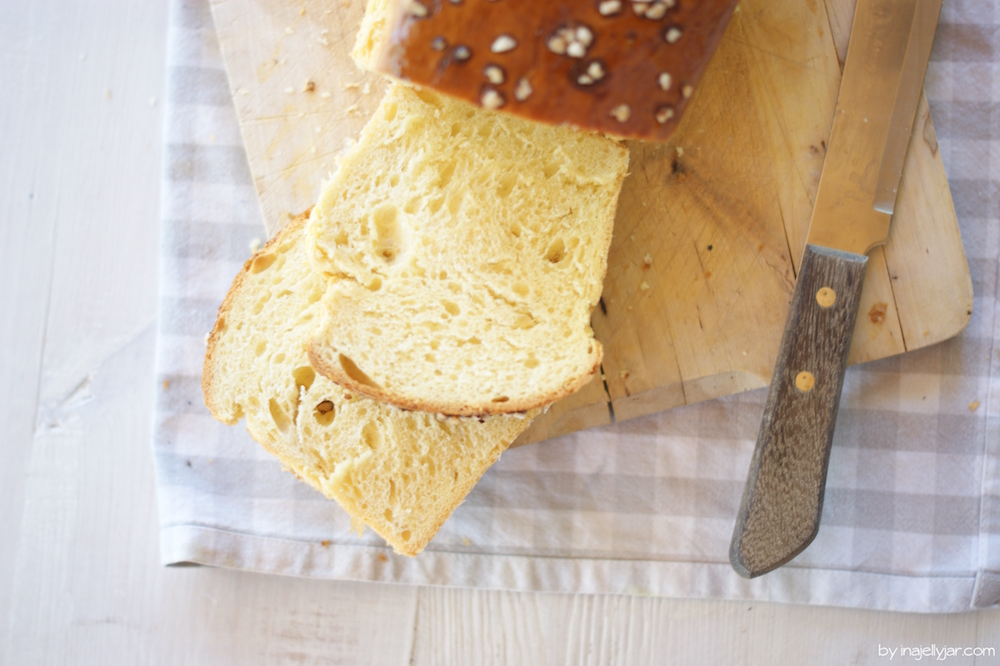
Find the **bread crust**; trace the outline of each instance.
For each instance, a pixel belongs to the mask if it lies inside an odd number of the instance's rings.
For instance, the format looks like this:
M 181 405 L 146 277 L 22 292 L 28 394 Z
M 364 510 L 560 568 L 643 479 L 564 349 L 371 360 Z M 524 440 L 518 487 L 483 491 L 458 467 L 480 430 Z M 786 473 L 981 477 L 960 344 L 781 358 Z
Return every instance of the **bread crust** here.
M 370 1 L 368 15 L 377 14 L 360 33 L 355 55 L 361 66 L 490 108 L 553 124 L 563 124 L 629 138 L 665 141 L 678 125 L 737 5 L 737 0 L 593 0 L 585 2 L 539 2 L 535 0 L 465 3 L 433 0 Z
M 335 383 L 368 398 L 393 405 L 402 409 L 435 413 L 447 416 L 486 416 L 522 413 L 542 408 L 575 393 L 591 382 L 600 368 L 604 349 L 597 340 L 592 341 L 591 362 L 587 371 L 569 379 L 557 390 L 521 399 L 514 398 L 502 403 L 486 403 L 459 405 L 427 399 L 422 400 L 404 393 L 360 382 L 348 375 L 338 363 L 332 363 L 324 353 L 331 350 L 319 341 L 310 340 L 308 353 L 310 362 L 314 369 Z

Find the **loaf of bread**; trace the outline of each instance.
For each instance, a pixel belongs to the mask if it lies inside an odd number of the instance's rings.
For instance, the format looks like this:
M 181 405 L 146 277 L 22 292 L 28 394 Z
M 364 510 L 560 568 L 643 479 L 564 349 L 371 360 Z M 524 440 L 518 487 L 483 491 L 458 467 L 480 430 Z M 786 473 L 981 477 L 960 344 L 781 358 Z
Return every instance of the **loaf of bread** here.
M 716 48 L 738 0 L 465 0 L 369 0 L 366 17 L 358 36 L 353 55 L 360 66 L 479 104 L 544 122 L 570 125 L 631 138 L 664 140 L 672 133 Z
M 628 151 L 618 142 L 599 135 L 529 121 L 485 110 L 459 100 L 395 83 L 324 189 L 308 226 L 315 269 L 336 279 L 324 296 L 321 318 L 308 351 L 314 368 L 348 390 L 405 408 L 454 415 L 479 415 L 521 412 L 547 405 L 581 388 L 597 374 L 603 351 L 590 326 L 590 315 L 600 298 L 619 191 L 627 169 Z
M 412 556 L 420 552 L 488 468 L 528 425 L 532 414 L 478 419 L 438 419 L 433 414 L 405 411 L 355 395 L 316 373 L 307 359 L 307 337 L 320 320 L 320 303 L 329 281 L 312 270 L 308 256 L 303 217 L 293 221 L 245 264 L 223 303 L 208 341 L 202 383 L 205 402 L 215 418 L 230 425 L 245 417 L 249 434 L 302 480 L 339 503 L 351 516 L 356 529 L 368 525 L 399 553 Z

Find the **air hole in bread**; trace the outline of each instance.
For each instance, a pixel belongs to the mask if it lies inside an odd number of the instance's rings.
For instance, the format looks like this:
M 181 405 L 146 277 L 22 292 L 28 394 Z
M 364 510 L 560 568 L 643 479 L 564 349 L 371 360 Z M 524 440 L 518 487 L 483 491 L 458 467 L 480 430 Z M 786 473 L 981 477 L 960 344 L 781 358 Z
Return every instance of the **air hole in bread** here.
M 385 205 L 376 209 L 372 215 L 376 240 L 376 253 L 391 263 L 403 251 L 405 242 L 398 220 L 399 209 L 394 205 Z
M 400 535 L 403 541 L 406 542 L 411 538 L 411 534 L 409 530 L 404 530 Z
M 442 300 L 441 304 L 450 315 L 457 316 L 462 312 L 458 304 L 452 301 L 448 300 Z
M 249 271 L 254 274 L 260 273 L 270 267 L 274 263 L 277 258 L 277 255 L 270 253 L 263 253 L 254 257 Z
M 546 252 L 545 257 L 546 260 L 552 263 L 560 263 L 566 256 L 566 249 L 564 241 L 560 238 L 558 238 L 552 242 Z
M 257 315 L 261 313 L 271 296 L 270 292 L 265 292 L 259 300 L 255 304 L 252 310 L 252 314 Z
M 302 388 L 309 390 L 314 382 L 316 374 L 312 367 L 308 366 L 301 366 L 294 369 L 292 373 L 296 386 L 301 389 Z
M 546 178 L 550 178 L 560 171 L 561 165 L 553 163 L 547 163 L 543 165 L 543 173 Z
M 519 282 L 514 284 L 512 288 L 515 293 L 522 297 L 526 297 L 529 293 L 530 290 L 528 285 L 524 283 Z
M 439 168 L 439 173 L 437 182 L 435 186 L 441 189 L 445 189 L 450 182 L 454 174 L 456 167 L 456 163 L 453 161 L 449 161 Z
M 391 508 L 387 508 L 384 513 L 385 520 L 389 522 L 392 522 L 393 517 L 393 513 Z
M 291 421 L 278 404 L 274 398 L 269 399 L 269 409 L 272 419 L 279 430 L 283 433 L 287 432 L 291 426 Z
M 383 443 L 383 437 L 378 423 L 374 421 L 369 421 L 362 429 L 361 435 L 364 445 L 375 452 Z
M 504 403 L 509 401 L 509 397 L 505 396 L 504 396 L 493 397 L 492 402 L 497 403 Z
M 379 388 L 377 384 L 356 365 L 354 361 L 342 354 L 338 354 L 338 359 L 342 369 L 347 375 L 351 379 L 360 384 L 375 388 Z
M 397 172 L 391 175 L 389 182 L 390 186 L 395 187 L 399 185 L 400 180 L 400 176 Z
M 398 110 L 397 104 L 393 103 L 388 103 L 385 108 L 385 116 L 386 120 L 391 121 L 395 118 Z
M 313 411 L 314 417 L 318 424 L 324 426 L 329 426 L 334 421 L 336 414 L 335 404 L 329 400 L 324 400 L 316 405 Z
M 430 363 L 436 363 L 437 361 L 435 355 L 430 353 L 426 353 L 424 359 Z
M 508 173 L 501 176 L 497 189 L 497 195 L 502 199 L 507 198 L 511 193 L 516 183 L 516 179 L 517 177 L 515 173 Z
M 283 363 L 286 357 L 285 353 L 280 353 L 272 357 L 271 362 L 275 364 L 279 364 Z
M 440 341 L 435 339 L 430 341 L 430 346 L 432 350 L 437 350 L 440 346 Z
M 267 348 L 267 340 L 261 340 L 256 344 L 255 349 L 255 355 L 258 357 L 262 356 L 265 352 Z
M 369 284 L 367 288 L 371 291 L 379 291 L 382 286 L 382 282 L 381 277 L 375 276 Z
M 527 312 L 519 312 L 514 322 L 514 328 L 521 330 L 529 330 L 533 328 L 537 325 L 537 322 L 531 314 Z
M 522 228 L 519 224 L 515 222 L 510 225 L 509 230 L 511 235 L 515 237 L 520 237 L 522 232 Z
M 527 358 L 523 363 L 527 368 L 532 369 L 540 365 L 540 361 L 535 358 Z
M 435 94 L 423 89 L 415 88 L 414 91 L 419 98 L 426 103 L 437 108 L 442 108 L 442 100 Z

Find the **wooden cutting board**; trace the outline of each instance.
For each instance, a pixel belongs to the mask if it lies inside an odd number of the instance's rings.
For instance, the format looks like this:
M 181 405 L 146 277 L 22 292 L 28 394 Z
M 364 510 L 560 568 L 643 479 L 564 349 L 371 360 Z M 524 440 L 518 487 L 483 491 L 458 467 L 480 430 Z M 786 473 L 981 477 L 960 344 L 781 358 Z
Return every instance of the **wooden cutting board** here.
M 621 192 L 603 299 L 592 320 L 595 333 L 605 346 L 604 379 L 554 406 L 519 439 L 520 444 L 768 385 L 778 348 L 829 137 L 855 0 L 742 0 L 679 130 L 667 144 L 630 143 L 630 173 Z M 363 13 L 364 0 L 213 0 L 212 8 L 252 172 L 269 234 L 317 199 L 322 183 L 336 167 L 335 155 L 357 136 L 381 99 L 386 83 L 357 69 L 348 56 Z M 859 363 L 925 347 L 956 335 L 967 324 L 973 307 L 971 281 L 926 99 L 919 107 L 888 244 L 871 252 L 850 362 Z

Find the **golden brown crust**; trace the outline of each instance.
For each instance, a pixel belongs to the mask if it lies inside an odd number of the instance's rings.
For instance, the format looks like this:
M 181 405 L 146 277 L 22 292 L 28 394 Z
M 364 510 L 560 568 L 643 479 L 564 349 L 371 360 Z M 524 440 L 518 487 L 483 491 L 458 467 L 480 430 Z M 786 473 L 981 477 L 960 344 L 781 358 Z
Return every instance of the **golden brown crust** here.
M 390 404 L 406 410 L 436 413 L 448 416 L 487 416 L 522 413 L 547 406 L 580 390 L 590 382 L 598 371 L 603 357 L 603 348 L 595 339 L 592 344 L 592 363 L 589 370 L 564 382 L 559 390 L 525 399 L 511 399 L 502 403 L 473 404 L 458 406 L 451 403 L 437 402 L 432 399 L 423 400 L 392 390 L 359 382 L 345 373 L 339 365 L 328 363 L 322 353 L 329 348 L 310 339 L 308 354 L 311 366 L 318 372 L 343 388 L 370 399 Z
M 497 0 L 490 2 L 463 2 L 459 0 L 399 0 L 393 5 L 375 62 L 369 64 L 385 74 L 458 97 L 489 108 L 496 108 L 542 122 L 564 124 L 630 138 L 665 140 L 675 129 L 734 11 L 737 0 L 585 0 L 573 3 L 530 0 Z

